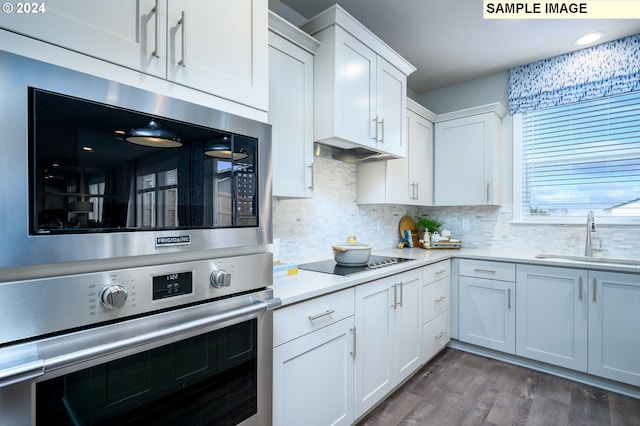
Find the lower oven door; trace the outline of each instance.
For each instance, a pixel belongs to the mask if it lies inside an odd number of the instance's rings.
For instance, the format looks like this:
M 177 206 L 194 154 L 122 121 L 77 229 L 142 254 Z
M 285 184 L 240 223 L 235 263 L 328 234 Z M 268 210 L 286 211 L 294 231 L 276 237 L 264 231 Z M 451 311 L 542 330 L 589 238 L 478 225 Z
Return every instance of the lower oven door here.
M 271 298 L 271 289 L 261 292 L 190 307 L 32 342 L 0 350 L 5 368 L 0 370 L 0 408 L 2 425 L 130 425 L 269 425 L 271 421 L 272 331 L 273 323 L 271 309 L 279 305 L 279 300 Z

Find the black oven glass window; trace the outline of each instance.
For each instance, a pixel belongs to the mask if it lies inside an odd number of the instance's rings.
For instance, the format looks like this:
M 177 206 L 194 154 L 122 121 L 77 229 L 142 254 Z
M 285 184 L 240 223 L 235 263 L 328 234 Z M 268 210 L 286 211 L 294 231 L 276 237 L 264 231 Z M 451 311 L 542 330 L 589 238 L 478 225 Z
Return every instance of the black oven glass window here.
M 106 105 L 32 88 L 30 92 L 30 230 L 32 235 L 146 230 L 198 229 L 257 226 L 257 155 L 258 143 L 256 139 Z M 158 139 L 157 132 L 169 132 L 168 141 Z M 143 137 L 133 133 L 142 131 Z
M 173 426 L 186 425 L 235 425 L 257 414 L 257 320 L 254 319 L 216 331 L 96 366 L 37 384 L 36 389 L 36 421 L 38 425 L 120 425 L 169 425 Z

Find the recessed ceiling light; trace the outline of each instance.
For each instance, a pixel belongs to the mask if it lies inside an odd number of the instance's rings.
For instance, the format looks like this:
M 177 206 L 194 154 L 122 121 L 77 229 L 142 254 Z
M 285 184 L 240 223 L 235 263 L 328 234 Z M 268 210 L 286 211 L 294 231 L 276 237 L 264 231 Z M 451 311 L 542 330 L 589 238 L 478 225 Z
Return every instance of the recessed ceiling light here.
M 604 36 L 604 33 L 600 31 L 596 32 L 595 32 L 584 35 L 576 39 L 574 43 L 581 46 L 584 45 L 588 45 L 594 43 L 599 40 Z
M 89 146 L 82 146 L 82 150 L 86 152 L 93 152 L 93 147 Z

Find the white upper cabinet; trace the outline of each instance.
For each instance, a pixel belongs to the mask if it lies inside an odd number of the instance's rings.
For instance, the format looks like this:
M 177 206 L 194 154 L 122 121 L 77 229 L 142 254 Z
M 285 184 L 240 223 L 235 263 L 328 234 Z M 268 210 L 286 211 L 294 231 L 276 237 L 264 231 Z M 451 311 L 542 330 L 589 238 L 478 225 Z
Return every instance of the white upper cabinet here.
M 168 60 L 167 73 L 170 80 L 228 99 L 263 110 L 268 108 L 268 49 L 266 41 L 268 33 L 268 17 L 267 2 L 263 0 L 217 0 L 213 2 L 206 0 L 168 0 Z
M 220 0 L 213 2 L 202 0 L 137 0 L 114 0 L 103 6 L 81 0 L 66 0 L 62 2 L 46 3 L 46 12 L 41 14 L 15 15 L 0 22 L 0 27 L 58 46 L 144 73 L 172 81 L 226 99 L 266 111 L 268 107 L 267 46 L 267 2 L 263 0 Z
M 302 26 L 304 30 L 322 43 L 315 56 L 314 106 L 315 110 L 314 140 L 343 148 L 365 148 L 397 157 L 406 157 L 405 113 L 406 103 L 406 77 L 416 69 L 391 49 L 338 5 L 334 5 Z
M 272 126 L 273 178 L 273 195 L 278 197 L 299 198 L 309 198 L 313 194 L 313 73 L 314 53 L 320 43 L 271 12 L 269 18 L 269 121 Z
M 479 205 L 500 205 L 500 184 L 501 120 L 507 111 L 498 103 L 484 106 L 438 115 L 435 123 L 434 181 L 435 185 L 434 204 L 438 206 Z
M 407 99 L 406 119 L 407 123 L 407 158 L 361 163 L 357 167 L 357 202 L 361 204 L 396 204 L 428 206 L 433 204 L 433 122 L 435 118 L 434 114 L 411 99 Z

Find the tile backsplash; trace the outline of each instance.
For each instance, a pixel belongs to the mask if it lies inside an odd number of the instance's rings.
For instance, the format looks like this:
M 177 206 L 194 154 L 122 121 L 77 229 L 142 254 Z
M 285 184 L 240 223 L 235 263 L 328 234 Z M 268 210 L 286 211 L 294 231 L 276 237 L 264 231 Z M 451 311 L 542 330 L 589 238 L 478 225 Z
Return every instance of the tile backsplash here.
M 584 254 L 585 226 L 512 224 L 512 206 L 490 207 L 420 207 L 397 205 L 357 205 L 356 200 L 356 165 L 317 156 L 314 160 L 314 194 L 312 199 L 273 199 L 273 224 L 274 238 L 280 238 L 280 260 L 301 263 L 306 261 L 332 258 L 331 245 L 344 242 L 348 235 L 356 235 L 359 241 L 372 244 L 375 250 L 395 247 L 399 240 L 399 219 L 406 214 L 411 216 L 426 215 L 440 217 L 454 237 L 463 240 L 463 247 L 476 248 L 511 249 L 523 249 L 549 253 Z M 602 247 L 604 256 L 640 258 L 640 226 L 615 226 L 599 225 L 597 232 L 593 234 L 593 247 Z

